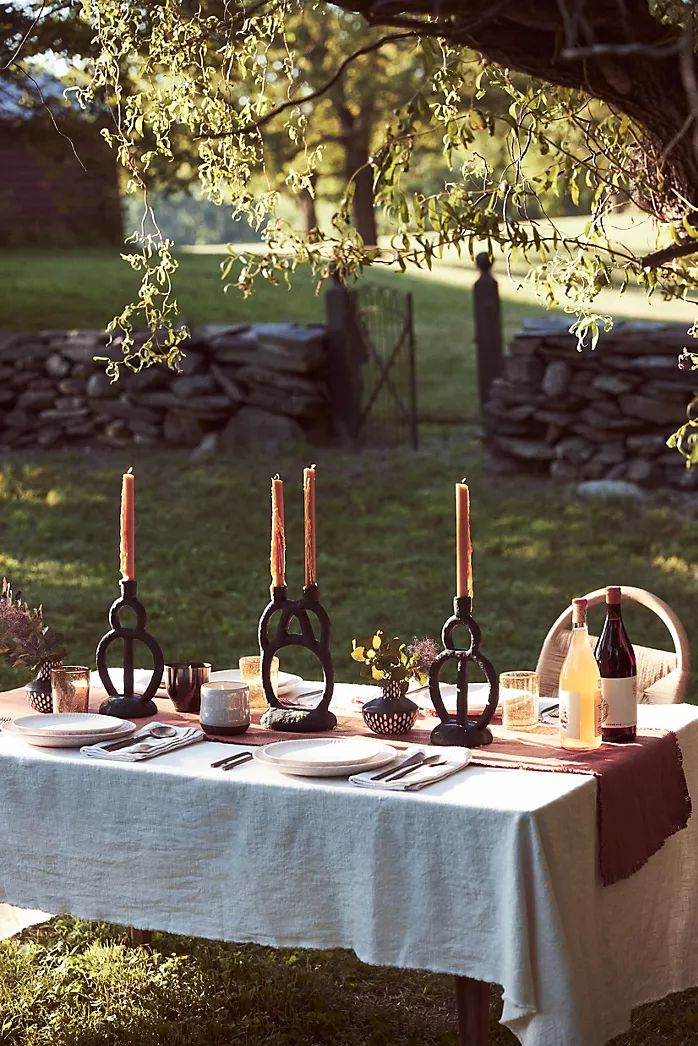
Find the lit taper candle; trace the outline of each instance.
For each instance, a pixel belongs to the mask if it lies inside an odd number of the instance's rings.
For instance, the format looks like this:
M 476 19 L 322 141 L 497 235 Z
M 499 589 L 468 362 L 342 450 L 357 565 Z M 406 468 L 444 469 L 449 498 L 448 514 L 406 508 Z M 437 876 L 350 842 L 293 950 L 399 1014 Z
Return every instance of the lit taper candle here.
M 456 484 L 456 532 L 457 538 L 456 549 L 457 597 L 473 596 L 472 559 L 472 548 L 470 530 L 470 496 L 468 484 L 464 480 Z
M 315 464 L 304 470 L 304 563 L 305 567 L 304 582 L 306 588 L 317 583 L 316 546 L 316 510 L 315 483 L 316 477 Z
M 271 554 L 270 558 L 271 568 L 272 588 L 285 587 L 285 539 L 283 482 L 277 474 L 272 480 L 271 487 Z
M 120 567 L 123 580 L 135 580 L 135 477 L 131 467 L 128 472 L 122 476 L 121 506 L 120 549 Z

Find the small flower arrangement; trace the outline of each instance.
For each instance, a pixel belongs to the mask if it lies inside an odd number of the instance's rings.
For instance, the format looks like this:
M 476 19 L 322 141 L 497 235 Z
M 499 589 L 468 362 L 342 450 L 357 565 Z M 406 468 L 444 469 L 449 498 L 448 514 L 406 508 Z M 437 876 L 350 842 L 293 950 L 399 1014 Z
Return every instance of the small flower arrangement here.
M 405 685 L 414 679 L 422 685 L 426 682 L 430 666 L 438 652 L 435 643 L 427 638 L 419 640 L 414 639 L 411 644 L 404 644 L 397 636 L 386 641 L 384 631 L 379 629 L 371 636 L 365 640 L 357 639 L 352 640 L 352 659 L 362 664 L 361 674 L 384 685 L 390 682 Z
M 60 662 L 65 656 L 66 650 L 63 636 L 43 624 L 43 607 L 30 608 L 26 602 L 22 602 L 20 592 L 15 596 L 8 580 L 3 578 L 0 593 L 0 654 L 13 667 L 26 667 L 36 671 L 45 662 Z

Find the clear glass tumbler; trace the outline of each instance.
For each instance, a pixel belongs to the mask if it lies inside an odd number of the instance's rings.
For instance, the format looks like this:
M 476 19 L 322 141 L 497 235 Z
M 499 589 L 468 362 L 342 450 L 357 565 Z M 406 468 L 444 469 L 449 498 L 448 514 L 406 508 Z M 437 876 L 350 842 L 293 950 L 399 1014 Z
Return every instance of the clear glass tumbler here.
M 61 666 L 51 670 L 52 709 L 54 713 L 86 713 L 88 709 L 90 686 L 90 668 L 85 666 Z
M 268 707 L 261 679 L 261 656 L 247 656 L 239 658 L 239 665 L 241 676 L 241 682 L 247 684 L 249 691 L 249 704 L 251 710 L 264 711 Z M 271 682 L 274 693 L 278 695 L 279 662 L 278 657 L 273 657 L 271 667 Z
M 510 730 L 524 730 L 534 728 L 538 723 L 538 703 L 540 684 L 539 674 L 532 671 L 512 671 L 500 674 L 500 698 L 504 728 Z

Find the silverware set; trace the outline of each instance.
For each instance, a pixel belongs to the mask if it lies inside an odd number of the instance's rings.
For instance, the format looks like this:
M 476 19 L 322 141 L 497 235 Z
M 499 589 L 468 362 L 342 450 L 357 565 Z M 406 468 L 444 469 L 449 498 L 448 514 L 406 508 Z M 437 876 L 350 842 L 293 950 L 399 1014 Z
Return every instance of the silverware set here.
M 224 771 L 229 771 L 248 762 L 253 759 L 253 753 L 247 751 L 223 758 L 210 764 L 211 768 L 220 769 Z
M 370 781 L 382 781 L 386 783 L 391 783 L 399 780 L 407 776 L 415 771 L 424 767 L 436 767 L 446 765 L 448 760 L 443 758 L 443 753 L 438 753 L 428 756 L 422 752 L 418 752 L 406 760 L 397 768 L 393 768 L 382 772 L 372 777 Z

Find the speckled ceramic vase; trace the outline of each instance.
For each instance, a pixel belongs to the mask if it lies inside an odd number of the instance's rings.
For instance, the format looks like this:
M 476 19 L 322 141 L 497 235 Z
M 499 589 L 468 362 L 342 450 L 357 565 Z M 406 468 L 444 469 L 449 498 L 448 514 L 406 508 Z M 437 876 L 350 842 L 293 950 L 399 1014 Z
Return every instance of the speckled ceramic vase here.
M 382 688 L 381 696 L 373 699 L 362 706 L 362 713 L 365 723 L 374 733 L 385 736 L 406 734 L 412 729 L 417 718 L 418 706 L 405 695 L 409 685 L 407 681 L 394 681 L 390 680 Z
M 28 703 L 33 710 L 39 713 L 52 713 L 51 670 L 61 666 L 61 660 L 56 661 L 43 661 L 40 666 L 35 677 L 25 687 Z

